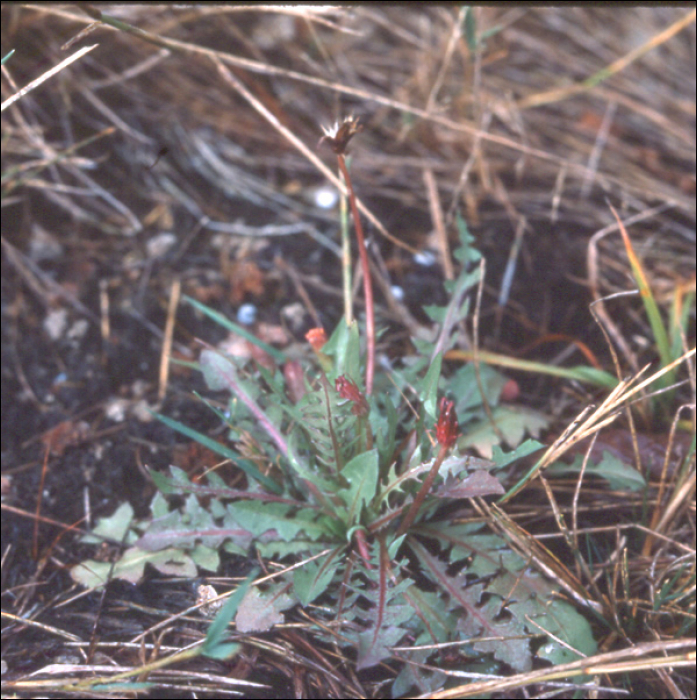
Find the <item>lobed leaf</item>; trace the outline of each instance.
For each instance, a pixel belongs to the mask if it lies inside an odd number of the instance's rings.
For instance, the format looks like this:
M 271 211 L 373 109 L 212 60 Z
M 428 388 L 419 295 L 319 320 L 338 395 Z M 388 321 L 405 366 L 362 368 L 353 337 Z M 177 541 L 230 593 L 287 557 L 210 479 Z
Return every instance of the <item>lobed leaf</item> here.
M 245 501 L 228 504 L 227 509 L 229 514 L 246 530 L 255 538 L 271 532 L 271 536 L 287 542 L 293 541 L 302 531 L 310 540 L 334 535 L 325 528 L 325 521 L 317 517 L 317 513 L 309 509 L 297 510 L 288 505 L 280 503 L 258 503 Z
M 134 584 L 138 583 L 142 578 L 146 564 L 150 564 L 164 575 L 191 578 L 197 575 L 196 566 L 191 557 L 181 550 L 173 547 L 154 552 L 144 551 L 137 546 L 127 549 L 119 560 L 114 563 L 88 560 L 79 564 L 72 568 L 70 574 L 74 581 L 88 588 L 96 588 L 105 584 L 110 577 L 124 580 Z
M 338 495 L 348 507 L 348 522 L 354 522 L 360 515 L 362 508 L 373 500 L 375 496 L 378 482 L 379 461 L 377 448 L 369 451 L 359 454 L 350 461 L 341 472 L 341 476 L 348 481 L 348 488 L 340 490 Z
M 541 430 L 547 427 L 549 421 L 542 413 L 530 408 L 515 406 L 499 406 L 493 410 L 493 419 L 496 424 L 499 433 L 503 434 L 504 439 L 507 444 L 513 446 L 519 445 L 527 432 L 537 438 Z M 458 443 L 460 448 L 473 447 L 484 457 L 491 458 L 493 454 L 493 447 L 501 443 L 499 435 L 494 429 L 490 421 L 486 419 L 471 427 Z
M 497 641 L 473 641 L 474 648 L 483 653 L 491 653 L 496 658 L 509 664 L 517 671 L 524 672 L 532 669 L 532 655 L 523 621 L 514 615 L 504 614 L 503 598 L 492 596 L 482 603 L 483 584 L 470 584 L 467 580 L 467 571 L 452 576 L 447 573 L 447 565 L 434 557 L 418 543 L 412 540 L 410 545 L 427 573 L 448 598 L 451 609 L 460 608 L 464 611 L 457 624 L 457 630 L 461 632 L 463 639 L 495 637 Z M 492 592 L 487 587 L 487 595 Z
M 335 550 L 321 563 L 310 561 L 293 571 L 294 592 L 301 604 L 307 606 L 325 592 L 332 581 L 336 577 L 340 577 L 343 571 L 343 567 L 332 566 L 331 562 L 344 548 L 340 550 Z
M 242 633 L 257 632 L 264 632 L 269 630 L 277 624 L 282 624 L 285 619 L 282 612 L 296 604 L 297 600 L 285 592 L 288 588 L 286 584 L 282 583 L 263 593 L 256 586 L 247 590 L 238 607 L 235 619 L 237 630 Z
M 99 518 L 91 533 L 84 535 L 81 539 L 82 543 L 97 544 L 101 544 L 106 540 L 119 543 L 123 542 L 125 537 L 128 543 L 132 543 L 135 538 L 134 533 L 127 533 L 133 522 L 134 511 L 130 504 L 127 502 L 120 505 L 112 515 L 103 518 Z

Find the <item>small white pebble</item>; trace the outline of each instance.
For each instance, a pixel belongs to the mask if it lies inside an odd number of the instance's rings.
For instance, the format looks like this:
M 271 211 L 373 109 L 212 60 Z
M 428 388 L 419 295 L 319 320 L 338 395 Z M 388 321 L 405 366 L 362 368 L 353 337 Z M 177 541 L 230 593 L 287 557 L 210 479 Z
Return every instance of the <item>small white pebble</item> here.
M 141 399 L 134 404 L 132 408 L 132 412 L 135 418 L 136 418 L 141 422 L 147 423 L 153 421 L 153 416 L 151 412 L 151 408 L 145 399 Z
M 54 309 L 49 312 L 44 320 L 43 325 L 44 329 L 52 340 L 56 341 L 63 336 L 67 326 L 67 311 L 64 307 L 58 309 Z
M 398 301 L 402 301 L 405 295 L 402 287 L 397 285 L 393 285 L 390 287 L 393 297 Z
M 72 341 L 78 341 L 82 339 L 88 330 L 89 326 L 87 319 L 78 319 L 70 328 L 67 334 L 68 339 Z
M 174 246 L 177 241 L 176 236 L 170 232 L 164 232 L 155 236 L 147 241 L 146 246 L 148 257 L 153 258 L 157 258 L 166 254 Z
M 105 417 L 115 422 L 119 423 L 124 421 L 129 402 L 125 399 L 121 398 L 116 398 L 106 404 L 105 409 Z
M 282 307 L 281 313 L 282 317 L 289 325 L 293 330 L 299 330 L 302 326 L 305 320 L 305 308 L 299 301 Z
M 326 186 L 320 186 L 314 192 L 314 202 L 317 207 L 323 209 L 331 209 L 335 207 L 339 199 L 339 192 L 334 188 Z
M 425 250 L 418 251 L 413 257 L 414 262 L 420 266 L 429 267 L 435 264 L 436 258 L 435 254 L 431 250 L 423 249 Z
M 242 325 L 248 326 L 253 324 L 255 322 L 257 313 L 257 308 L 252 304 L 247 303 L 240 306 L 237 313 L 237 322 Z
M 214 600 L 218 595 L 216 589 L 211 585 L 199 585 L 197 592 L 197 597 L 196 604 L 203 606 L 199 608 L 199 613 L 206 617 L 212 617 L 222 608 L 225 603 L 225 599 Z

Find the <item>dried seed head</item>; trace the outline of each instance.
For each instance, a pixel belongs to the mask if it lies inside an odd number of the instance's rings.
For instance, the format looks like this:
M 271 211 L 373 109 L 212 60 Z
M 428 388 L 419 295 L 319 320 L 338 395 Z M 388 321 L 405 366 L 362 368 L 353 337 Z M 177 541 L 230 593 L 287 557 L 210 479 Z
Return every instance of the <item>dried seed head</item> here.
M 345 118 L 342 123 L 336 122 L 334 126 L 330 127 L 323 127 L 324 135 L 320 140 L 318 146 L 326 141 L 334 153 L 338 155 L 345 154 L 349 142 L 352 137 L 363 129 L 363 125 L 359 124 L 359 118 L 352 115 Z

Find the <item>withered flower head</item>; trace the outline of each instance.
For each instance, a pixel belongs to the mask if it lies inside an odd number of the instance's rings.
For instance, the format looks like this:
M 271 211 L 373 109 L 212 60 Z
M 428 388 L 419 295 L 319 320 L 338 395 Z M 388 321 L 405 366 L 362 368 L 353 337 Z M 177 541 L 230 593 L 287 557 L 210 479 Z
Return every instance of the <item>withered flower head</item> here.
M 323 127 L 324 135 L 320 140 L 318 145 L 326 141 L 336 155 L 341 155 L 346 153 L 346 149 L 351 138 L 363 129 L 363 125 L 359 123 L 359 118 L 352 115 L 345 118 L 342 123 L 336 122 L 334 126 L 330 127 Z
M 349 379 L 344 375 L 340 375 L 335 382 L 335 387 L 341 398 L 349 400 L 353 402 L 352 413 L 357 416 L 364 416 L 368 414 L 369 410 L 369 406 L 365 397 L 354 382 Z
M 459 435 L 459 429 L 458 422 L 453 402 L 442 396 L 439 405 L 439 417 L 435 426 L 437 441 L 441 446 L 449 448 L 454 445 Z

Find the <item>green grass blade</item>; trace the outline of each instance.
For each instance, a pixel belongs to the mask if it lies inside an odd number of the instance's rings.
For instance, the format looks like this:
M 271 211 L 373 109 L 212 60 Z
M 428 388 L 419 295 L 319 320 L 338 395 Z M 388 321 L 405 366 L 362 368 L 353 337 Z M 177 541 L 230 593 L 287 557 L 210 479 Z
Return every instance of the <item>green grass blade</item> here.
M 222 642 L 230 623 L 237 612 L 238 607 L 251 584 L 257 576 L 259 569 L 255 567 L 245 580 L 230 597 L 212 622 L 208 630 L 205 641 L 201 649 L 201 655 L 216 659 L 226 659 L 239 648 L 239 644 L 226 644 Z
M 618 223 L 633 274 L 641 295 L 661 361 L 664 367 L 672 362 L 673 358 L 667 332 L 654 296 L 648 282 L 641 263 L 634 250 L 630 239 L 626 230 L 615 209 L 610 207 Z M 672 384 L 674 373 L 669 373 L 663 381 L 663 385 Z
M 554 376 L 612 389 L 617 386 L 617 379 L 609 373 L 589 366 L 565 367 L 558 367 L 538 362 L 525 360 L 480 350 L 478 354 L 480 362 L 496 366 L 505 367 L 516 370 Z M 448 351 L 445 355 L 445 360 L 456 360 L 473 361 L 474 355 L 472 351 L 455 349 Z

